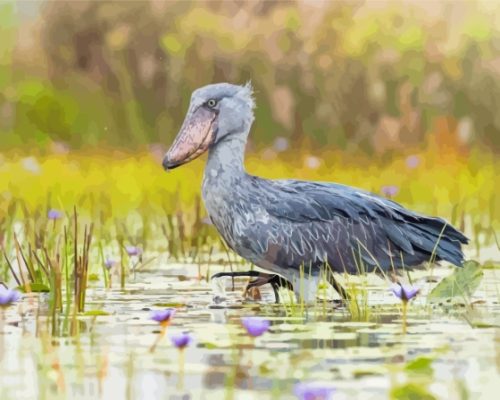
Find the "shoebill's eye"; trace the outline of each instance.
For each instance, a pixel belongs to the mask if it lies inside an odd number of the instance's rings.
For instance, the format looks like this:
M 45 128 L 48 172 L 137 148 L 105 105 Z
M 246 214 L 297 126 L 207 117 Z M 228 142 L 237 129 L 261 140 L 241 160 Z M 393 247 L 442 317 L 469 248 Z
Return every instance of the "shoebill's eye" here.
M 216 106 L 217 102 L 215 99 L 209 99 L 206 104 L 207 104 L 208 107 L 213 108 Z

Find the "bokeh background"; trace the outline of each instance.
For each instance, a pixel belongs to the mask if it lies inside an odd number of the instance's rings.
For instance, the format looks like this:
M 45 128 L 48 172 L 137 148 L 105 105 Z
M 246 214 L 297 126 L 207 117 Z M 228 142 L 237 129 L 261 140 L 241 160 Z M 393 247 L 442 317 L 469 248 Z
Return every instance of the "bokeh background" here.
M 491 238 L 491 231 L 499 227 L 500 77 L 500 7 L 497 1 L 282 1 L 148 1 L 4 1 L 0 2 L 0 202 L 5 210 L 14 199 L 22 200 L 24 209 L 51 208 L 70 209 L 75 204 L 90 213 L 126 215 L 129 211 L 187 210 L 196 205 L 204 160 L 200 160 L 166 175 L 160 168 L 160 159 L 176 134 L 194 89 L 212 82 L 253 83 L 257 102 L 256 119 L 248 148 L 247 170 L 259 175 L 337 181 L 376 192 L 424 212 L 437 213 L 468 230 Z

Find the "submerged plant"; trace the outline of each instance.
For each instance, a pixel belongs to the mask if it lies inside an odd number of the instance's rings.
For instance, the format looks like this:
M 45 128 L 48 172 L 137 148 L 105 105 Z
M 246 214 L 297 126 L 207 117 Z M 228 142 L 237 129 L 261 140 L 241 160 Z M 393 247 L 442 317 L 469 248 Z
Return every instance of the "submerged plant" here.
M 400 299 L 402 303 L 402 331 L 404 335 L 407 330 L 407 306 L 409 301 L 413 298 L 420 292 L 420 288 L 408 285 L 404 285 L 397 283 L 392 285 L 390 289 L 394 295 Z
M 258 317 L 241 317 L 242 324 L 246 330 L 248 334 L 253 337 L 257 337 L 263 335 L 269 329 L 270 325 L 270 321 L 264 318 Z
M 160 324 L 161 328 L 160 332 L 150 349 L 150 352 L 154 352 L 156 347 L 165 334 L 168 326 L 170 324 L 171 320 L 175 314 L 176 310 L 169 308 L 162 310 L 156 310 L 152 312 L 150 318 Z
M 294 393 L 297 398 L 301 400 L 329 400 L 333 399 L 333 395 L 335 391 L 334 387 L 331 383 L 317 382 L 305 382 L 296 384 L 294 388 Z

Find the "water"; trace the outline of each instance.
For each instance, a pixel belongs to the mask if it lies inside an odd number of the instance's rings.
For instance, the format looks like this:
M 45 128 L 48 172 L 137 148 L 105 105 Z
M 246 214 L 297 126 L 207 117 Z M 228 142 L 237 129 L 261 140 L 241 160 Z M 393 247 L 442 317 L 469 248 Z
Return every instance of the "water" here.
M 138 272 L 124 291 L 117 289 L 106 290 L 96 281 L 88 293 L 87 310 L 103 310 L 110 315 L 80 317 L 80 335 L 76 337 L 52 338 L 47 334 L 47 306 L 43 296 L 27 295 L 19 305 L 5 309 L 0 338 L 1 361 L 0 390 L 2 399 L 60 398 L 79 399 L 294 399 L 293 388 L 297 382 L 314 381 L 333 383 L 336 388 L 335 399 L 374 399 L 389 398 L 391 392 L 408 383 L 441 399 L 495 399 L 500 375 L 500 314 L 499 310 L 500 270 L 484 270 L 485 276 L 473 299 L 473 308 L 436 306 L 432 308 L 426 305 L 426 293 L 435 283 L 425 284 L 421 294 L 409 307 L 407 335 L 402 335 L 399 302 L 387 289 L 387 283 L 375 276 L 368 278 L 370 313 L 369 321 L 353 321 L 346 309 L 322 301 L 317 307 L 301 311 L 299 306 L 273 304 L 274 296 L 269 287 L 262 288 L 262 301 L 243 301 L 241 295 L 245 280 L 236 280 L 236 290 L 232 293 L 230 278 L 225 281 L 227 300 L 221 304 L 214 304 L 212 288 L 209 282 L 197 278 L 197 265 L 168 265 L 159 261 Z M 150 310 L 176 305 L 177 313 L 154 354 L 149 351 L 159 332 L 159 325 L 150 319 Z M 251 339 L 240 325 L 240 316 L 263 315 L 272 321 L 271 330 L 259 338 Z M 171 345 L 168 335 L 180 331 L 191 332 L 196 341 L 182 353 Z M 437 279 L 450 273 L 449 268 L 437 268 L 433 274 Z M 424 271 L 413 275 L 417 282 L 422 282 L 428 273 Z M 221 271 L 223 267 L 211 265 L 210 274 Z

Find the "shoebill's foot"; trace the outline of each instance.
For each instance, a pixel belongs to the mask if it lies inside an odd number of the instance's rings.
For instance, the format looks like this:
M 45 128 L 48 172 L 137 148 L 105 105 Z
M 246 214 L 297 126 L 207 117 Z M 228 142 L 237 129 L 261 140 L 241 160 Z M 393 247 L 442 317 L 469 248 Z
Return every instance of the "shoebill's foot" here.
M 270 284 L 273 290 L 275 297 L 275 302 L 279 304 L 279 288 L 284 287 L 290 290 L 294 290 L 292 284 L 282 277 L 278 275 L 274 274 L 269 274 L 253 270 L 251 271 L 225 272 L 218 273 L 212 276 L 211 279 L 223 277 L 243 277 L 241 276 L 256 277 L 247 284 L 243 294 L 247 295 L 250 290 L 254 288 L 257 288 L 266 284 Z

